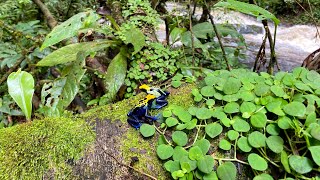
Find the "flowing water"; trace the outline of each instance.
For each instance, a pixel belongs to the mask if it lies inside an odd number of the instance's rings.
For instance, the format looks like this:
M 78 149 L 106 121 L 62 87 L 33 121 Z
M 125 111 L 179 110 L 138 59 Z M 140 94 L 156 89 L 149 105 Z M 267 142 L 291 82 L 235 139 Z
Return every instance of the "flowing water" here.
M 277 29 L 276 40 L 276 48 L 275 48 L 277 57 L 281 70 L 286 71 L 290 71 L 293 67 L 300 66 L 305 58 L 311 53 L 316 50 L 320 48 L 320 38 L 316 38 L 316 34 L 317 30 L 314 26 L 306 25 L 292 25 L 294 26 L 282 25 L 281 22 Z M 252 67 L 256 56 L 262 42 L 264 35 L 264 29 L 262 23 L 254 17 L 231 11 L 225 12 L 220 10 L 216 10 L 210 13 L 214 16 L 214 22 L 219 24 L 228 23 L 234 25 L 237 29 L 244 37 L 248 47 L 246 51 L 247 58 L 241 62 Z M 167 3 L 167 7 L 168 11 L 177 10 L 181 14 L 187 15 L 186 9 L 187 8 L 179 4 L 173 3 Z M 158 35 L 160 40 L 165 40 L 165 27 L 162 23 L 159 28 Z M 197 8 L 194 15 L 200 18 L 202 11 L 200 8 Z M 269 23 L 269 27 L 273 36 L 274 28 L 272 23 Z M 269 51 L 267 48 L 267 58 L 269 58 Z M 320 27 L 317 28 L 320 30 Z

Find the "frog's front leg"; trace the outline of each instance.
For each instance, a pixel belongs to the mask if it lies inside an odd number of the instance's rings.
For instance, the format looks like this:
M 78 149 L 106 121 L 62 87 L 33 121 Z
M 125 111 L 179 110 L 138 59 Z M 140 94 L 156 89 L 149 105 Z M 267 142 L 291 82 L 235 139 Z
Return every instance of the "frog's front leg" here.
M 130 125 L 136 129 L 139 129 L 140 128 L 142 124 L 139 120 L 132 118 L 128 118 L 127 121 Z

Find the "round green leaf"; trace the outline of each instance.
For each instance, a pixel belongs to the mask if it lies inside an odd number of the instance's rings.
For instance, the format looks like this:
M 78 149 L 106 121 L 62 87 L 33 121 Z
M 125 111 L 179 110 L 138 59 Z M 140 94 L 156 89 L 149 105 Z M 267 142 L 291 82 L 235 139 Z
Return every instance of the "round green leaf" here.
M 213 171 L 208 174 L 206 174 L 203 176 L 203 180 L 218 180 L 218 176 L 217 176 L 216 172 Z
M 228 78 L 223 87 L 223 92 L 226 94 L 234 94 L 238 92 L 241 86 L 241 81 L 238 79 L 231 77 L 229 78 Z
M 208 174 L 208 173 L 212 172 L 214 165 L 214 159 L 211 157 L 213 156 L 207 155 L 203 157 L 197 161 L 197 165 L 199 170 L 204 173 Z
M 205 155 L 209 150 L 210 146 L 210 142 L 206 139 L 199 139 L 201 140 L 197 140 L 194 144 L 193 146 L 197 146 L 201 148 L 200 149 L 202 150 L 203 155 Z
M 188 141 L 188 137 L 186 133 L 182 131 L 175 131 L 172 135 L 172 140 L 179 146 L 184 146 L 186 145 Z
M 280 129 L 277 124 L 269 124 L 268 126 L 267 124 L 266 131 L 271 135 L 279 135 L 280 131 Z
M 165 122 L 166 122 L 167 126 L 170 127 L 174 126 L 178 124 L 178 120 L 176 118 L 170 117 L 168 118 L 167 118 Z
M 215 76 L 209 75 L 204 79 L 205 83 L 209 86 L 213 86 L 217 81 L 217 78 Z
M 234 102 L 238 100 L 239 99 L 238 94 L 230 94 L 232 95 L 227 95 L 223 96 L 222 100 L 228 102 Z
M 174 88 L 178 88 L 182 83 L 183 82 L 175 80 L 171 82 L 171 84 Z
M 173 178 L 173 179 L 177 179 L 183 177 L 184 176 L 184 172 L 182 170 L 179 170 L 172 172 L 171 175 Z
M 282 117 L 277 120 L 277 122 L 278 126 L 282 129 L 288 129 L 293 127 L 293 123 L 289 117 L 285 116 Z
M 194 116 L 195 116 L 197 111 L 198 111 L 198 108 L 193 106 L 189 107 L 188 110 L 189 114 L 193 115 Z
M 147 124 L 142 124 L 142 126 L 140 128 L 140 133 L 145 137 L 150 137 L 154 135 L 155 134 L 155 130 L 154 126 Z
M 188 126 L 185 124 L 179 124 L 176 126 L 176 130 L 182 130 L 186 128 Z
M 189 164 L 190 166 L 190 171 L 192 171 L 196 169 L 197 167 L 197 161 L 189 159 L 189 157 L 187 156 L 185 156 L 180 159 L 180 164 L 181 166 L 185 164 Z
M 254 103 L 250 102 L 243 102 L 240 107 L 240 112 L 244 113 L 247 112 L 251 114 L 252 113 L 256 110 L 256 107 Z
M 219 148 L 223 149 L 224 150 L 230 150 L 231 148 L 231 143 L 224 139 L 222 139 L 219 143 Z
M 196 102 L 200 102 L 203 98 L 201 94 L 198 95 L 197 94 L 194 98 L 195 103 Z
M 237 171 L 236 167 L 235 166 L 232 162 L 226 162 L 224 163 L 217 168 L 217 172 L 219 179 L 224 180 L 234 180 L 236 179 Z
M 292 116 L 297 116 L 301 117 L 305 115 L 306 111 L 306 108 L 304 104 L 300 102 L 294 101 L 288 104 L 283 107 L 284 112 Z
M 227 134 L 228 138 L 232 141 L 236 140 L 239 136 L 239 133 L 237 131 L 233 130 L 229 130 Z
M 252 148 L 249 143 L 247 138 L 245 137 L 240 137 L 238 141 L 237 140 L 237 144 L 240 150 L 242 150 L 244 152 L 249 152 L 253 149 Z
M 187 151 L 183 148 L 180 146 L 176 146 L 174 149 L 173 156 L 172 156 L 174 161 L 180 161 L 180 159 L 186 156 L 188 156 L 188 151 Z
M 309 172 L 312 171 L 313 165 L 312 161 L 306 157 L 304 157 L 296 155 L 291 155 L 289 159 L 289 163 L 292 169 L 297 172 L 301 174 L 304 174 Z
M 283 140 L 280 136 L 269 136 L 266 141 L 267 145 L 273 152 L 278 153 L 282 152 L 283 148 L 284 141 Z
M 171 110 L 165 109 L 167 110 L 164 110 L 162 114 L 164 116 L 162 117 L 168 118 L 166 117 L 171 117 L 172 115 L 172 114 Z
M 200 107 L 196 113 L 196 117 L 201 120 L 207 119 L 211 118 L 212 112 L 212 111 L 207 108 L 202 107 L 201 109 Z
M 172 173 L 172 172 L 180 170 L 180 162 L 178 161 L 174 161 L 171 160 L 167 161 L 164 165 L 165 169 L 170 172 Z
M 215 91 L 214 87 L 212 86 L 204 86 L 201 90 L 201 94 L 206 97 L 212 97 L 214 95 Z
M 238 118 L 237 118 L 232 125 L 233 129 L 239 132 L 248 132 L 250 130 L 250 126 L 249 123 L 242 119 Z
M 229 102 L 231 103 L 227 103 L 224 107 L 224 112 L 229 113 L 229 114 L 239 112 L 239 104 L 235 102 Z
M 265 147 L 266 145 L 266 139 L 265 135 L 257 131 L 253 131 L 255 132 L 250 133 L 248 137 L 248 141 L 251 146 L 257 148 Z
M 273 87 L 272 85 L 270 89 L 272 92 L 273 93 L 278 97 L 282 97 L 286 94 L 285 93 L 282 87 L 281 87 L 277 85 L 273 85 Z
M 190 130 L 195 128 L 197 124 L 197 119 L 194 119 L 192 120 L 186 124 L 186 129 Z
M 190 113 L 189 115 L 189 112 L 184 110 L 182 112 L 178 113 L 178 117 L 181 121 L 186 123 L 190 121 L 191 121 L 192 117 Z
M 209 100 L 206 100 L 206 103 L 209 108 L 213 106 L 214 104 L 215 106 L 215 100 L 211 99 L 207 99 Z
M 267 95 L 267 94 L 269 91 L 269 86 L 263 83 L 260 83 L 256 85 L 254 91 L 255 93 L 258 97 Z
M 266 160 L 257 154 L 255 153 L 251 153 L 250 155 L 249 153 L 248 160 L 249 164 L 251 167 L 251 168 L 259 171 L 263 171 L 267 169 L 268 168 L 268 164 Z
M 203 157 L 203 153 L 200 147 L 196 146 L 194 146 L 190 148 L 189 153 L 189 158 L 192 160 L 198 160 L 202 158 Z
M 205 130 L 206 134 L 212 138 L 214 138 L 220 134 L 221 134 L 221 133 L 223 129 L 223 128 L 219 123 L 215 122 L 216 123 L 213 123 L 206 125 Z
M 268 174 L 262 173 L 264 174 L 261 174 L 257 176 L 254 177 L 253 180 L 273 180 L 273 177 Z
M 311 153 L 313 160 L 319 167 L 320 165 L 320 146 L 312 146 L 308 148 Z
M 223 95 L 217 92 L 214 94 L 214 98 L 218 100 L 222 100 L 223 99 Z
M 266 125 L 267 121 L 267 117 L 264 113 L 258 112 L 254 114 L 250 117 L 250 123 L 251 123 L 253 127 L 260 128 L 264 128 Z
M 162 144 L 158 146 L 157 149 L 157 154 L 160 159 L 164 160 L 170 158 L 173 154 L 174 151 L 173 148 L 169 145 Z
M 239 98 L 240 98 L 244 101 L 253 101 L 255 98 L 255 96 L 253 92 L 249 91 L 241 91 L 241 94 L 239 90 L 240 95 L 239 93 Z

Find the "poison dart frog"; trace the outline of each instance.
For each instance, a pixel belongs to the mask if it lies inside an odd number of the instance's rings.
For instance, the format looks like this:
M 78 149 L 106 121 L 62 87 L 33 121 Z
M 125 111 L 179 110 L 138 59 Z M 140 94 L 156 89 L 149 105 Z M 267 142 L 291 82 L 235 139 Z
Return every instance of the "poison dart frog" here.
M 153 100 L 157 97 L 156 96 L 151 94 L 149 94 L 142 100 L 140 100 L 138 104 L 132 109 L 130 111 L 127 115 L 128 117 L 127 122 L 133 127 L 137 129 L 139 129 L 142 124 L 143 123 L 147 123 L 151 124 L 152 122 L 157 120 L 157 117 L 148 115 L 148 110 L 151 108 Z
M 166 99 L 167 97 L 170 93 L 166 91 L 162 91 L 160 88 L 150 87 L 148 85 L 144 84 L 139 87 L 139 89 L 140 89 L 148 94 L 156 96 L 155 97 L 155 101 L 153 101 L 151 108 L 154 109 L 159 109 L 167 105 L 168 103 L 168 101 Z

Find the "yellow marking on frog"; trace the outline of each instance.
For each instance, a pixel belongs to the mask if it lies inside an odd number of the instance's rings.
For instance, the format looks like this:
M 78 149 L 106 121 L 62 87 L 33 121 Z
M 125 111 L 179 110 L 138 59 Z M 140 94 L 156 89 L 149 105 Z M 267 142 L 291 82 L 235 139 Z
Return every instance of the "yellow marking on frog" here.
M 136 107 L 141 107 L 147 105 L 149 101 L 154 99 L 157 97 L 155 95 L 149 94 L 144 98 L 145 99 L 140 100 L 138 104 L 137 103 Z
M 139 87 L 139 89 L 144 90 L 145 90 L 146 93 L 152 95 L 154 95 L 156 98 L 161 96 L 161 93 L 159 93 L 163 91 L 159 88 L 151 87 L 147 86 L 149 85 L 143 84 Z

